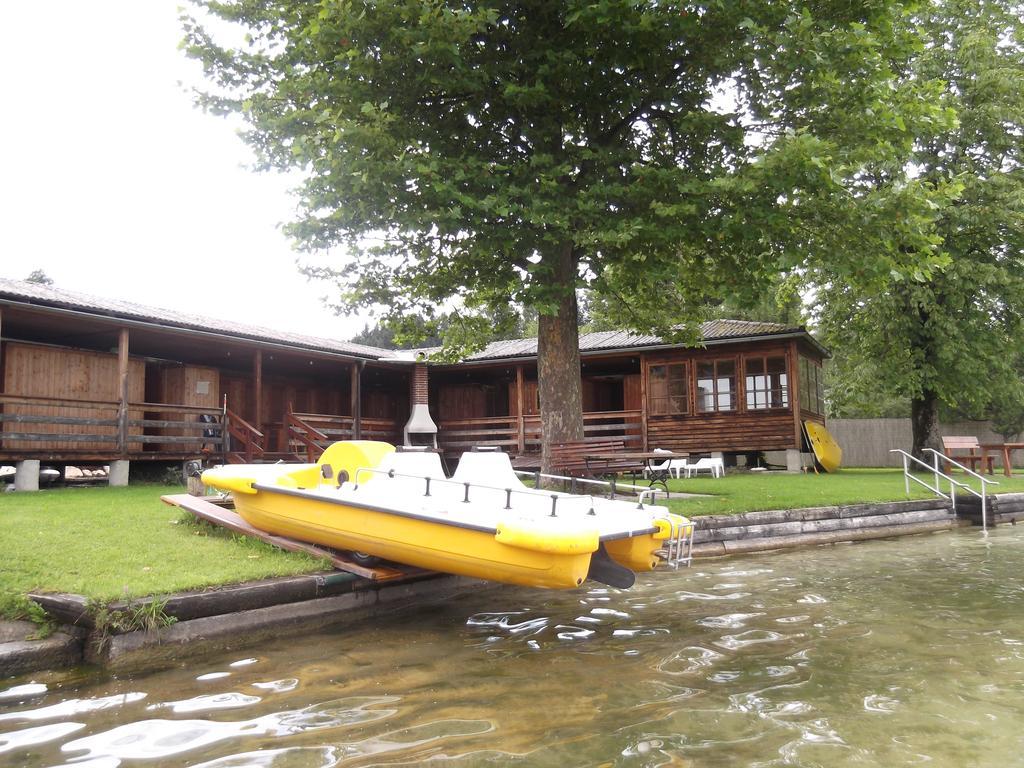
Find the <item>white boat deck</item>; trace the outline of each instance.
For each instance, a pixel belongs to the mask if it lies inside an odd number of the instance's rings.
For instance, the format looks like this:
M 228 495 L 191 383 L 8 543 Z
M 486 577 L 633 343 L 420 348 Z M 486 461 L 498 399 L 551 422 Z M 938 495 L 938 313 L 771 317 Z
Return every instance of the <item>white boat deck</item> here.
M 534 521 L 552 529 L 596 529 L 599 539 L 608 540 L 649 533 L 654 530 L 654 520 L 668 511 L 645 504 L 641 509 L 636 501 L 613 500 L 597 495 L 559 493 L 528 488 L 519 480 L 506 454 L 497 452 L 465 453 L 451 479 L 446 479 L 437 453 L 397 452 L 386 457 L 378 468 L 359 470 L 351 479 L 338 485 L 334 479 L 324 479 L 318 487 L 292 490 L 257 479 L 257 489 L 318 498 L 335 503 L 355 505 L 476 530 L 495 531 L 500 524 L 519 518 Z

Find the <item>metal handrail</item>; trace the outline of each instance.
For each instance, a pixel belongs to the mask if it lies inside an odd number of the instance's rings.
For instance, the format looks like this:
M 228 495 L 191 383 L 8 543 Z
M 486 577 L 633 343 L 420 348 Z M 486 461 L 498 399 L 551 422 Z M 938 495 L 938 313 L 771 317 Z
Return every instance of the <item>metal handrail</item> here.
M 357 469 L 353 478 L 354 491 L 359 488 L 359 475 L 364 472 L 375 474 L 382 474 L 392 478 L 398 477 L 425 481 L 425 489 L 424 496 L 430 496 L 430 487 L 432 483 L 441 483 L 463 487 L 465 493 L 464 502 L 469 502 L 469 490 L 474 489 L 497 491 L 506 493 L 506 509 L 511 509 L 511 500 L 512 494 L 550 498 L 552 503 L 551 516 L 556 518 L 557 506 L 559 499 L 578 500 L 589 500 L 590 506 L 588 513 L 592 515 L 596 514 L 593 495 L 578 495 L 554 494 L 528 489 L 517 489 L 473 483 L 446 478 L 442 478 L 396 472 L 395 470 L 384 470 L 376 468 L 363 467 Z
M 668 496 L 668 491 L 660 491 L 652 487 L 637 486 L 630 484 L 620 484 L 615 481 L 602 481 L 594 479 L 564 476 L 533 471 L 513 470 L 516 475 L 533 478 L 538 481 L 542 478 L 568 482 L 573 489 L 579 483 L 604 486 L 611 489 L 611 498 L 613 498 L 617 489 L 622 488 L 638 493 L 638 508 L 643 509 L 643 497 L 650 493 L 652 501 L 658 492 Z
M 979 498 L 981 502 L 981 512 L 983 532 L 987 534 L 987 517 L 986 484 L 999 485 L 998 481 L 988 479 L 935 449 L 925 448 L 925 452 L 933 453 L 934 459 L 934 465 L 929 464 L 901 449 L 890 449 L 890 452 L 902 454 L 905 483 L 905 492 L 909 497 L 911 479 L 941 497 L 951 500 L 953 513 L 956 514 L 956 488 L 960 488 Z M 951 464 L 977 479 L 981 482 L 981 492 L 976 491 L 967 484 L 959 481 L 940 469 L 940 462 Z M 933 473 L 935 483 L 934 487 L 920 479 L 910 474 L 908 459 Z M 950 487 L 948 495 L 939 488 L 939 477 L 949 481 Z

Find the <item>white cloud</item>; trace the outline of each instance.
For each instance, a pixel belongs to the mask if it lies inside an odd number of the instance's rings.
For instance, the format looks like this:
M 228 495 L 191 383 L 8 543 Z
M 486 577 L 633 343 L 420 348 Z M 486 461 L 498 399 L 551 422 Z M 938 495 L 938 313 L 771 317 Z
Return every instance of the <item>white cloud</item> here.
M 229 121 L 199 112 L 179 81 L 199 83 L 198 69 L 176 48 L 181 36 L 176 3 L 163 0 L 112 0 L 100 3 L 63 0 L 59 2 L 12 4 L 5 8 L 0 47 L 5 109 L 0 129 L 4 160 L 0 172 L 0 276 L 22 279 L 34 268 L 42 268 L 63 288 L 316 335 L 347 338 L 362 327 L 362 319 L 335 317 L 319 300 L 333 291 L 328 283 L 308 283 L 295 266 L 296 255 L 277 225 L 290 218 L 294 209 L 287 178 L 246 170 L 252 156 Z

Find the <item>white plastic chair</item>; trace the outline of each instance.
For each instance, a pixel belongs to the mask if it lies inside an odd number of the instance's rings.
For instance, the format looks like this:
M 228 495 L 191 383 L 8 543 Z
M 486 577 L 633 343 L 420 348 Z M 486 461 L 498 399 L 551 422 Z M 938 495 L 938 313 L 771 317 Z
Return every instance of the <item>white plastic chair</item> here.
M 673 462 L 671 460 L 667 460 L 659 464 L 655 464 L 644 468 L 643 473 L 643 477 L 648 477 L 650 473 L 667 472 L 671 472 Z M 660 449 L 655 448 L 652 452 L 655 453 L 662 453 L 671 454 L 672 450 Z
M 688 466 L 687 471 L 687 477 L 689 477 L 691 470 L 695 475 L 702 470 L 706 470 L 710 472 L 714 478 L 720 478 L 724 473 L 724 460 L 721 458 L 703 458 L 698 460 L 695 464 Z
M 668 468 L 671 475 L 673 472 L 676 479 L 680 479 L 685 472 L 686 477 L 689 478 L 691 469 L 694 465 L 689 464 L 687 459 L 674 459 L 669 462 L 669 466 Z

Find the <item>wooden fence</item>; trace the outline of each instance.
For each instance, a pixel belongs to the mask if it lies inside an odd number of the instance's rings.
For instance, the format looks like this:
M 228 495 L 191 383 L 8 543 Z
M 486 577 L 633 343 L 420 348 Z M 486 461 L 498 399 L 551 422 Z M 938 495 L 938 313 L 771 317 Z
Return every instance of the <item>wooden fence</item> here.
M 829 419 L 826 426 L 843 450 L 843 465 L 849 467 L 891 467 L 902 466 L 902 459 L 896 454 L 888 453 L 893 447 L 909 451 L 912 446 L 912 431 L 910 418 L 879 418 L 875 419 Z M 1001 443 L 1005 441 L 1003 436 L 994 432 L 988 421 L 959 421 L 939 424 L 939 432 L 943 435 L 959 435 L 976 436 L 981 443 Z

